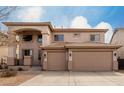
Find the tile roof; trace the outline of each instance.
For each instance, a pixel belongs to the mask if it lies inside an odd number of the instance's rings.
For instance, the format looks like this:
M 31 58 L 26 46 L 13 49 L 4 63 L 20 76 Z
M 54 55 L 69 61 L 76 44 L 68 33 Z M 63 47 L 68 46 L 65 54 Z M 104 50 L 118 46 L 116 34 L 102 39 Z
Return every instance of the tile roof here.
M 98 49 L 96 48 L 100 49 L 98 48 L 105 49 L 103 48 L 107 49 L 105 48 L 110 49 L 114 49 L 119 48 L 122 46 L 120 45 L 111 44 L 103 43 L 89 42 L 55 42 L 57 43 L 53 43 L 47 46 L 41 46 L 42 49 L 58 49 L 71 48 L 85 48 L 85 49 L 87 48 Z

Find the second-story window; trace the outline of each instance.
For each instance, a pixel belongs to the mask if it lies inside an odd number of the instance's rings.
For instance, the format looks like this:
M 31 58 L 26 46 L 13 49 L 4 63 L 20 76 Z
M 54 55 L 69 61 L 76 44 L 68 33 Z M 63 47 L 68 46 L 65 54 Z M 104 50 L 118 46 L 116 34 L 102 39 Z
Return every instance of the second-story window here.
M 42 35 L 38 35 L 38 37 L 37 41 L 40 43 L 42 43 Z
M 100 40 L 100 35 L 98 34 L 94 34 L 90 35 L 90 41 L 97 42 L 101 41 Z
M 24 40 L 22 41 L 32 41 L 32 35 L 23 35 L 22 39 Z
M 64 41 L 64 35 L 54 35 L 54 41 Z

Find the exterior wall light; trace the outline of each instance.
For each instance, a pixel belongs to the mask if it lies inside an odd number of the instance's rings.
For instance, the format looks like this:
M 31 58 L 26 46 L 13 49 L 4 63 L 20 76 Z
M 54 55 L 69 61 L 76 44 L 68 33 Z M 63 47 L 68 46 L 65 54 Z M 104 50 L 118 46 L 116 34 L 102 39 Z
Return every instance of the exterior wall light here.
M 46 54 L 44 54 L 44 57 L 46 57 Z

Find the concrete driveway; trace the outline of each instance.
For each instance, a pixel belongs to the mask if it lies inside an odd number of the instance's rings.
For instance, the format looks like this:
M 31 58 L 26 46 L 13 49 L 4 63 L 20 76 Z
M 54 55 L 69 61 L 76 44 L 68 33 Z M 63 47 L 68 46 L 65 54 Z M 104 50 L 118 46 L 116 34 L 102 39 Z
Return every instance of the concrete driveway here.
M 124 85 L 124 72 L 65 72 L 49 71 L 47 72 L 41 72 L 41 74 L 21 84 L 21 86 L 43 86 L 41 85 L 46 86 L 46 85 L 55 86 L 81 86 L 79 85 L 86 86 L 96 86 L 94 85 L 103 86 L 101 85 L 109 86 Z

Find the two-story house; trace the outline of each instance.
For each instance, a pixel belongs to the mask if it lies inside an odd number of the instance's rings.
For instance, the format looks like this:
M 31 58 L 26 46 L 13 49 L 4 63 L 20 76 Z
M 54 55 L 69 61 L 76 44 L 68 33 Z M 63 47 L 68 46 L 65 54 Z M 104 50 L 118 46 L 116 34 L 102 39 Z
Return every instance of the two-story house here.
M 13 45 L 16 46 L 16 56 L 12 58 L 17 60 L 10 63 L 8 59 L 8 64 L 12 66 L 17 67 L 21 66 L 26 68 L 34 66 L 40 66 L 44 70 L 50 70 L 61 71 L 65 70 L 72 71 L 108 71 L 117 70 L 118 68 L 118 64 L 116 58 L 116 50 L 121 47 L 120 45 L 108 44 L 104 43 L 104 35 L 107 31 L 107 29 L 87 29 L 67 28 L 53 28 L 50 22 L 2 22 L 8 27 L 8 31 L 11 33 L 10 37 L 15 37 L 15 38 L 17 42 Z

